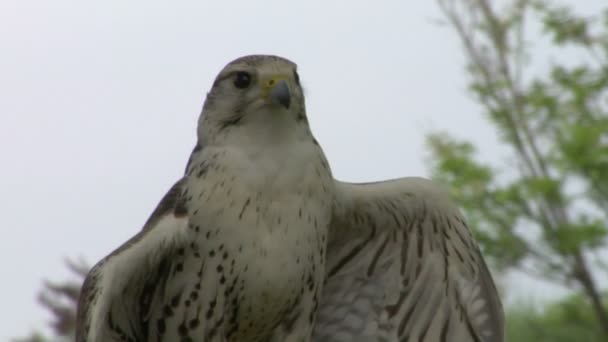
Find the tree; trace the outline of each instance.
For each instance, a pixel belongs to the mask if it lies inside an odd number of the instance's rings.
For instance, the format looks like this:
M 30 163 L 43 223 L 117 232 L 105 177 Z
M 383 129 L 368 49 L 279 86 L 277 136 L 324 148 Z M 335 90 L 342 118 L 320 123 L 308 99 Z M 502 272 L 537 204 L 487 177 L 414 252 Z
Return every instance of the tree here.
M 537 305 L 521 301 L 509 309 L 506 314 L 507 328 L 507 341 L 561 342 L 583 341 L 588 342 L 602 342 L 607 340 L 597 329 L 597 321 L 594 312 L 585 296 L 579 294 L 575 294 L 551 303 L 541 308 Z M 608 299 L 603 302 L 608 304 Z
M 435 179 L 445 183 L 465 212 L 485 254 L 496 269 L 522 271 L 536 278 L 559 284 L 572 291 L 572 298 L 588 303 L 595 324 L 588 326 L 594 335 L 608 339 L 608 307 L 596 280 L 606 277 L 606 268 L 597 258 L 606 245 L 608 210 L 608 48 L 608 10 L 604 11 L 601 20 L 578 16 L 569 8 L 531 0 L 511 0 L 498 11 L 490 0 L 437 0 L 447 23 L 461 40 L 467 63 L 471 92 L 482 108 L 483 114 L 497 130 L 501 143 L 509 148 L 511 164 L 505 168 L 478 161 L 476 148 L 471 142 L 455 139 L 444 133 L 433 133 L 428 138 L 432 170 Z M 545 57 L 526 41 L 536 25 L 541 28 L 541 41 L 548 40 L 554 52 L 574 51 L 580 56 L 576 61 L 566 60 L 551 62 L 552 55 Z M 547 74 L 536 74 L 532 63 L 550 67 Z M 565 301 L 554 305 L 567 305 Z
M 15 339 L 15 342 L 35 342 L 58 341 L 73 341 L 75 337 L 76 310 L 82 284 L 90 267 L 83 262 L 76 263 L 68 260 L 66 263 L 69 269 L 76 275 L 77 279 L 64 281 L 60 283 L 55 283 L 46 281 L 43 288 L 38 296 L 38 300 L 44 308 L 50 311 L 53 316 L 53 320 L 50 325 L 54 335 L 52 339 L 45 336 L 39 332 L 35 332 L 24 338 Z

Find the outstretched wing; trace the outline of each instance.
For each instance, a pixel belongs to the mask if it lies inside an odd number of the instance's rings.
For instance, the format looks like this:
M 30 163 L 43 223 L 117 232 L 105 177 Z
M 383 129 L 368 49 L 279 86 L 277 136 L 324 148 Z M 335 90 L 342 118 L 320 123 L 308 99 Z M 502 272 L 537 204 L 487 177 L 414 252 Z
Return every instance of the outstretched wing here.
M 183 245 L 187 229 L 187 212 L 183 199 L 183 178 L 173 186 L 161 201 L 140 232 L 94 266 L 86 277 L 79 300 L 76 331 L 76 342 L 148 341 L 148 324 L 146 315 L 150 307 L 150 303 L 158 284 L 166 280 L 169 265 L 167 261 L 175 254 L 178 247 Z
M 471 341 L 500 342 L 504 340 L 502 306 L 491 276 L 476 244 L 460 213 L 444 192 L 431 182 L 420 178 L 406 178 L 384 182 L 365 184 L 336 183 L 338 197 L 327 249 L 327 278 L 317 317 L 313 341 L 419 341 L 428 342 L 451 341 L 466 342 Z

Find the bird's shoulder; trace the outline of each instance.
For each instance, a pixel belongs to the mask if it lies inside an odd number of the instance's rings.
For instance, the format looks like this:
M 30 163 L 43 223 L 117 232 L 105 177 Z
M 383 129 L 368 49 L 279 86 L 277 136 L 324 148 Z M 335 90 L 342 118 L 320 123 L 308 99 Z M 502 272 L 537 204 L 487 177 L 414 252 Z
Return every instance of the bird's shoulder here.
M 502 307 L 496 288 L 472 233 L 462 215 L 443 187 L 423 178 L 402 178 L 382 182 L 359 184 L 336 181 L 337 198 L 330 231 L 327 252 L 327 278 L 316 331 L 319 341 L 328 336 L 343 335 L 351 339 L 366 334 L 370 339 L 384 338 L 393 341 L 411 338 L 426 342 L 444 340 L 449 336 L 460 341 L 502 341 L 504 328 Z M 362 323 L 355 326 L 351 322 L 334 320 L 344 312 L 358 318 Z
M 134 298 L 143 290 L 144 280 L 159 276 L 159 264 L 187 241 L 188 213 L 184 196 L 185 179 L 183 177 L 173 185 L 161 200 L 144 225 L 143 229 L 98 262 L 88 273 L 82 287 L 77 312 L 76 341 L 114 341 L 112 336 L 121 334 L 136 337 L 146 333 L 132 327 L 139 325 L 116 326 L 107 320 L 125 318 L 125 322 L 131 322 L 126 317 L 133 316 L 141 307 Z

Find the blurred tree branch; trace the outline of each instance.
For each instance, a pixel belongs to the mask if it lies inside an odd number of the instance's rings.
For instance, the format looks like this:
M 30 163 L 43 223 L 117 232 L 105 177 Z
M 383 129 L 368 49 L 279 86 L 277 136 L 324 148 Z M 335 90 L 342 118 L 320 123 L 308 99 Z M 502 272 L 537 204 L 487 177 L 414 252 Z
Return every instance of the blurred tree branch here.
M 594 19 L 578 17 L 568 8 L 533 0 L 510 0 L 498 11 L 490 0 L 437 0 L 444 17 L 460 38 L 467 61 L 471 90 L 504 143 L 511 148 L 515 162 L 508 173 L 517 175 L 506 181 L 497 176 L 499 170 L 474 160 L 475 147 L 467 142 L 459 142 L 441 133 L 432 134 L 428 140 L 433 156 L 434 177 L 447 183 L 470 217 L 485 253 L 492 257 L 495 266 L 520 270 L 539 278 L 559 283 L 567 287 L 572 283 L 579 285 L 591 306 L 598 322 L 598 329 L 608 337 L 608 307 L 602 302 L 600 291 L 591 270 L 590 255 L 605 247 L 608 212 L 608 117 L 606 97 L 608 93 L 608 10 L 603 13 L 603 22 L 594 26 Z M 534 78 L 529 66 L 530 56 L 538 56 L 526 40 L 530 20 L 542 27 L 544 38 L 550 38 L 554 49 L 572 48 L 589 57 L 589 62 L 582 58 L 577 66 L 553 65 L 548 76 Z M 575 196 L 572 188 L 582 188 L 581 196 Z M 518 231 L 516 227 L 525 227 L 527 232 Z
M 89 270 L 89 266 L 83 260 L 76 262 L 66 259 L 66 264 L 72 273 L 76 276 L 76 280 L 70 280 L 59 283 L 45 281 L 44 286 L 38 296 L 38 299 L 42 306 L 52 314 L 53 319 L 50 325 L 55 336 L 51 339 L 38 332 L 31 333 L 30 337 L 15 339 L 16 342 L 27 342 L 64 341 L 73 341 L 75 337 L 76 309 L 82 283 Z

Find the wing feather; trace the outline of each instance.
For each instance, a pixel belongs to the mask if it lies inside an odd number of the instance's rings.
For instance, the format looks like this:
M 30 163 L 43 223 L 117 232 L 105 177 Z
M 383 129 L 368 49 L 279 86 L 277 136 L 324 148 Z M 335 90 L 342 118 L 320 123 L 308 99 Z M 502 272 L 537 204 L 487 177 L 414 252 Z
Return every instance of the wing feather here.
M 336 182 L 338 198 L 330 231 L 327 253 L 327 277 L 316 325 L 313 341 L 421 341 L 425 342 L 454 341 L 502 342 L 504 333 L 502 306 L 492 278 L 470 231 L 460 213 L 445 193 L 430 181 L 419 178 L 405 178 L 385 182 L 362 184 Z
M 78 306 L 76 336 L 76 342 L 139 341 L 147 340 L 147 324 L 145 320 L 155 288 L 163 282 L 163 275 L 167 274 L 166 269 L 167 260 L 184 241 L 187 229 L 186 211 L 183 199 L 183 179 L 175 184 L 163 198 L 140 232 L 94 266 L 87 276 L 83 285 Z

